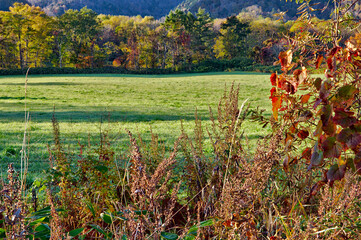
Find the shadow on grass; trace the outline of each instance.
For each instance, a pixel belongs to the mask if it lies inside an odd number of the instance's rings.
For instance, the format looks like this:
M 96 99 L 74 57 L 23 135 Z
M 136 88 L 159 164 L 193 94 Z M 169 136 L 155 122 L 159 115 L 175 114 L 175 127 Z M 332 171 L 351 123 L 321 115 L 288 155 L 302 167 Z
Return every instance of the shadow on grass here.
M 206 76 L 210 76 L 215 75 L 213 76 L 222 75 L 270 75 L 269 73 L 247 72 L 236 71 L 234 72 L 218 72 L 196 73 L 184 73 L 162 74 L 116 74 L 118 73 L 110 74 L 107 73 L 103 74 L 60 74 L 38 75 L 29 75 L 28 79 L 35 78 L 59 77 L 110 77 L 115 78 L 113 77 L 126 78 L 168 78 L 189 77 Z M 26 77 L 22 75 L 9 76 L 5 75 L 7 76 L 0 76 L 0 80 L 2 78 L 19 78 Z M 24 83 L 22 84 L 18 84 L 20 85 L 24 85 Z M 6 85 L 10 85 L 8 84 L 3 84 Z
M 0 100 L 25 100 L 25 97 L 11 97 L 3 96 L 5 97 L 0 97 Z M 43 100 L 48 99 L 44 97 L 38 98 L 26 97 L 26 99 L 35 100 Z
M 80 83 L 63 82 L 48 82 L 38 83 L 40 82 L 34 83 L 28 82 L 27 85 L 30 86 L 54 86 L 71 85 L 82 85 L 81 83 L 79 84 Z M 5 86 L 23 86 L 26 84 L 22 83 L 0 83 L 0 85 Z
M 55 114 L 56 119 L 60 122 L 98 122 L 102 121 L 119 122 L 140 122 L 163 121 L 178 121 L 183 120 L 190 121 L 195 120 L 194 114 L 176 115 L 159 113 L 159 114 L 146 113 L 133 111 L 121 111 L 117 110 L 115 111 L 56 111 Z M 0 122 L 20 121 L 24 121 L 24 112 L 20 111 L 16 112 L 4 111 L 0 111 Z M 43 112 L 30 111 L 31 121 L 40 122 L 47 122 L 51 121 L 53 114 L 51 111 L 47 112 L 43 111 Z M 209 117 L 201 116 L 201 120 L 209 120 Z

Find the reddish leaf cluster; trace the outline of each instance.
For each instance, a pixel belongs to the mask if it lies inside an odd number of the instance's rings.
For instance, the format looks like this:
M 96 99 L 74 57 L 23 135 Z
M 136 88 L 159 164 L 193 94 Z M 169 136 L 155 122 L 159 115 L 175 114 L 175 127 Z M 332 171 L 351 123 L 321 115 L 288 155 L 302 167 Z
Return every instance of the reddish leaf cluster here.
M 295 49 L 279 53 L 279 62 L 282 67 L 283 74 L 272 73 L 270 80 L 272 85 L 271 94 L 273 116 L 276 121 L 281 122 L 286 126 L 284 141 L 286 152 L 285 160 L 283 164 L 285 170 L 289 171 L 289 166 L 298 162 L 297 159 L 305 159 L 309 170 L 318 169 L 324 170 L 324 177 L 314 185 L 310 193 L 310 197 L 316 194 L 321 187 L 327 183 L 332 186 L 334 182 L 343 178 L 347 170 L 352 169 L 361 175 L 361 119 L 359 95 L 361 59 L 361 33 L 347 40 L 345 47 L 335 46 L 330 48 L 325 55 L 323 50 L 315 51 L 312 63 L 312 67 L 318 69 L 325 66 L 325 79 L 313 78 L 308 75 L 303 58 L 293 59 Z M 297 157 L 297 148 L 302 144 L 313 144 L 303 151 L 301 156 Z M 278 118 L 282 111 L 282 119 Z M 303 90 L 300 96 L 299 89 Z

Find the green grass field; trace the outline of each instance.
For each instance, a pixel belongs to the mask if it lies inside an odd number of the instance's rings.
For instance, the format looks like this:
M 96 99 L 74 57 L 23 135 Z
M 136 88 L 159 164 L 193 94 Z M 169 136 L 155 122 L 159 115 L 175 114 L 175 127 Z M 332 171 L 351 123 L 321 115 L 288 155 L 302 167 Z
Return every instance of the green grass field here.
M 209 123 L 209 105 L 216 111 L 218 102 L 226 87 L 229 88 L 233 82 L 240 87 L 240 104 L 247 98 L 252 108 L 259 107 L 266 109 L 266 114 L 270 116 L 271 106 L 268 98 L 270 86 L 268 74 L 236 73 L 199 74 L 166 75 L 158 76 L 123 75 L 85 75 L 29 76 L 27 87 L 27 97 L 25 101 L 25 77 L 21 76 L 5 77 L 0 77 L 0 160 L 1 172 L 3 176 L 8 162 L 14 162 L 18 169 L 20 164 L 20 153 L 24 132 L 24 114 L 25 102 L 30 115 L 28 146 L 29 150 L 29 178 L 34 178 L 49 166 L 47 144 L 52 145 L 53 139 L 51 119 L 55 108 L 55 115 L 60 124 L 61 137 L 66 147 L 73 151 L 78 149 L 78 143 L 87 144 L 89 140 L 94 144 L 99 142 L 99 135 L 100 131 L 107 132 L 112 143 L 112 147 L 120 153 L 128 148 L 129 140 L 124 129 L 129 129 L 135 134 L 140 134 L 145 141 L 149 141 L 151 129 L 168 147 L 172 148 L 174 140 L 181 134 L 181 119 L 186 130 L 191 136 L 194 125 L 194 115 L 196 108 L 205 128 Z M 245 133 L 253 146 L 260 136 L 264 136 L 268 130 L 263 128 L 256 123 L 247 121 L 244 126 Z

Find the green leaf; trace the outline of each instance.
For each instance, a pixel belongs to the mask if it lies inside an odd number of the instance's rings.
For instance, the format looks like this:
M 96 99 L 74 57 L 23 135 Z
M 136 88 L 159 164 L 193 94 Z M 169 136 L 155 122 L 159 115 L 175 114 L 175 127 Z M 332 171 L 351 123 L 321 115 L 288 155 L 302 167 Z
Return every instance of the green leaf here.
M 178 235 L 173 233 L 161 232 L 161 236 L 166 239 L 169 240 L 176 240 L 178 239 Z
M 6 230 L 2 228 L 0 228 L 0 238 L 5 238 L 6 236 Z
M 214 220 L 212 219 L 208 219 L 210 220 L 202 221 L 199 226 L 202 227 L 212 226 L 214 224 Z
M 136 214 L 140 216 L 141 215 L 146 215 L 147 213 L 151 213 L 146 210 L 142 210 L 142 211 L 137 210 L 133 212 L 137 213 Z
M 78 236 L 84 229 L 85 228 L 79 228 L 71 231 L 70 230 L 68 234 L 70 235 L 68 236 L 74 237 Z
M 45 221 L 47 218 L 48 217 L 43 217 L 41 218 L 40 218 L 34 221 L 29 224 L 30 226 L 34 226 L 40 223 L 45 222 Z
M 108 224 L 112 224 L 113 220 L 112 221 L 112 216 L 110 216 L 110 215 L 105 213 L 101 213 L 100 216 L 102 218 L 104 222 Z
M 314 83 L 313 83 L 315 87 L 318 91 L 321 89 L 322 79 L 320 78 L 316 78 L 318 79 L 315 79 Z
M 357 88 L 352 85 L 346 85 L 348 86 L 344 86 L 340 88 L 339 89 L 337 95 L 340 98 L 347 100 L 351 98 L 353 98 L 354 94 L 356 94 L 358 92 Z
M 194 240 L 196 236 L 192 235 L 189 235 L 185 236 L 183 240 Z
M 96 214 L 93 206 L 92 203 L 88 202 L 86 202 L 86 205 L 91 212 L 94 218 L 95 218 L 95 216 Z
M 49 206 L 45 208 L 44 208 L 33 213 L 32 214 L 31 218 L 36 219 L 38 219 L 46 216 L 50 216 L 50 212 L 51 212 L 50 206 Z
M 212 219 L 211 219 L 204 221 L 200 222 L 199 226 L 198 224 L 191 227 L 188 232 L 188 236 L 190 237 L 197 236 L 198 227 L 199 228 L 210 226 L 212 226 L 214 224 L 214 220 Z
M 100 172 L 104 174 L 105 173 L 109 170 L 106 166 L 102 165 L 98 165 L 98 166 L 93 167 Z
M 125 234 L 122 236 L 122 240 L 128 240 L 127 236 Z
M 42 224 L 40 225 L 34 229 L 36 230 L 34 231 L 38 232 L 49 231 L 50 233 L 50 227 L 46 224 Z

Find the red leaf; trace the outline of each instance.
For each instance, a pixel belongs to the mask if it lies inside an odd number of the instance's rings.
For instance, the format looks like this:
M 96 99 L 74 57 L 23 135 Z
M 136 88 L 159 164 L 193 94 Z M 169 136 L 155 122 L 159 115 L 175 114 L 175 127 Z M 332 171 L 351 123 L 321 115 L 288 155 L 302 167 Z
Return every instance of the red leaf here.
M 324 107 L 323 105 L 321 119 L 322 123 L 324 126 L 328 124 L 332 116 L 332 107 L 329 105 L 325 105 Z
M 309 136 L 309 132 L 306 130 L 302 130 L 298 132 L 297 136 L 301 139 L 302 139 L 302 140 L 307 138 Z
M 336 142 L 336 138 L 334 137 L 329 137 L 323 142 L 321 147 L 322 147 L 324 153 L 324 157 L 327 158 L 339 158 L 341 154 L 342 150 L 342 147 L 340 143 L 338 142 Z
M 310 161 L 311 158 L 312 150 L 311 148 L 306 148 L 302 153 L 302 158 L 306 159 L 306 160 Z
M 327 125 L 323 125 L 322 128 L 322 129 L 326 134 L 330 136 L 334 136 L 337 130 L 337 126 L 336 125 L 333 121 L 329 121 Z
M 358 149 L 358 147 L 361 143 L 361 135 L 358 133 L 349 128 L 345 128 L 347 129 L 342 129 L 340 133 L 337 136 L 337 141 L 338 141 L 347 145 L 347 147 L 351 148 L 352 150 L 357 151 Z
M 333 57 L 331 57 L 327 59 L 328 70 L 329 69 L 332 73 L 334 70 L 334 63 L 333 59 L 334 61 Z
M 328 182 L 332 188 L 334 181 L 339 180 L 340 180 L 344 177 L 346 169 L 346 165 L 344 165 L 338 166 L 338 164 L 334 164 L 336 165 L 331 166 L 327 173 L 327 178 Z
M 274 87 L 270 90 L 270 94 L 271 93 L 269 98 L 272 99 L 273 96 L 274 98 L 274 94 L 276 93 L 276 88 Z
M 320 66 L 324 58 L 322 55 L 318 55 L 317 59 L 315 63 L 315 67 L 317 70 Z
M 332 57 L 342 48 L 340 47 L 335 47 L 329 52 L 328 56 Z
M 353 116 L 355 112 L 351 112 L 341 108 L 337 108 L 339 109 L 335 109 L 335 115 L 333 118 L 334 123 L 335 123 L 343 127 L 344 128 L 346 128 L 356 123 L 357 121 L 357 119 Z
M 296 88 L 291 82 L 287 81 L 285 81 L 282 86 L 282 90 L 283 88 L 287 93 L 292 94 L 294 94 L 296 92 Z
M 282 67 L 287 69 L 290 65 L 292 62 L 292 50 L 287 50 L 289 51 L 284 51 L 279 53 L 279 59 Z
M 277 82 L 277 74 L 276 73 L 272 73 L 270 79 L 272 85 L 275 86 L 276 86 Z
M 228 221 L 224 221 L 223 224 L 225 227 L 231 227 L 232 225 L 232 221 L 230 220 L 226 220 Z
M 305 94 L 307 95 L 302 95 L 301 98 L 301 103 L 303 103 L 303 104 L 308 102 L 310 98 L 311 95 L 309 94 Z
M 319 96 L 319 98 L 323 100 L 324 101 L 326 101 L 328 96 L 329 96 L 330 92 L 331 85 L 330 84 L 328 81 L 323 81 L 321 85 Z
M 282 97 L 272 97 L 272 107 L 273 115 L 276 121 L 278 120 L 278 112 L 282 104 Z
M 304 67 L 301 68 L 303 69 L 298 69 L 294 71 L 294 74 L 293 72 L 297 85 L 297 86 L 303 83 L 307 78 L 307 69 Z

